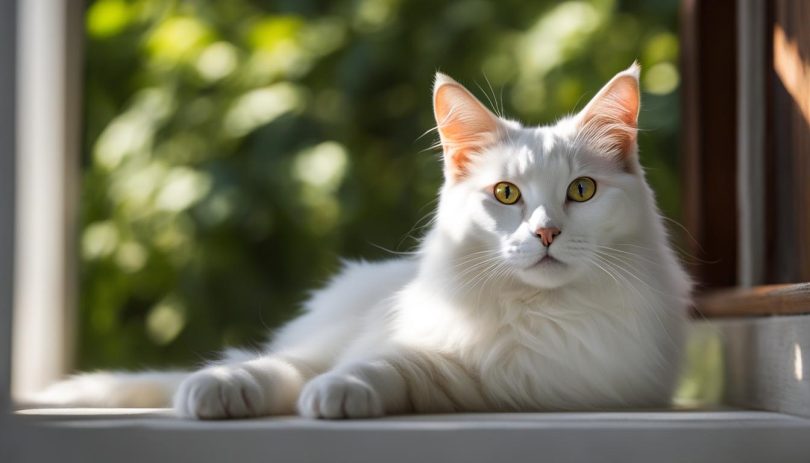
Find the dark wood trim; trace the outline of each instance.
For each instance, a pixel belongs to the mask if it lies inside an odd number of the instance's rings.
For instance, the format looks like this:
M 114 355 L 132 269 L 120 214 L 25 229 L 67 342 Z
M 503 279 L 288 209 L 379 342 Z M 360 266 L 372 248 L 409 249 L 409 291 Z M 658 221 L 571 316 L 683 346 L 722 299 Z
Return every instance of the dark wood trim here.
M 690 253 L 700 258 L 701 263 L 691 267 L 691 271 L 701 288 L 732 286 L 737 283 L 737 157 L 736 152 L 737 128 L 737 27 L 736 0 L 701 1 L 697 0 L 684 0 L 681 11 L 682 69 L 683 80 L 682 93 L 682 175 L 684 214 L 684 225 L 695 240 L 687 240 Z
M 810 314 L 810 283 L 760 286 L 752 288 L 739 288 L 710 292 L 699 297 L 697 301 L 697 317 L 715 318 L 732 317 Z

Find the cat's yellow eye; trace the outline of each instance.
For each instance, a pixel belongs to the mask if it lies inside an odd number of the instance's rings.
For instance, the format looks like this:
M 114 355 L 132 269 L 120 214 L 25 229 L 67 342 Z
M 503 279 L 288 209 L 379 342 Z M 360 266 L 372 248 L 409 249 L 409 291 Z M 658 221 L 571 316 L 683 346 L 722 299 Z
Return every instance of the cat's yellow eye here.
M 567 198 L 572 201 L 581 202 L 587 201 L 593 197 L 596 191 L 596 183 L 592 178 L 586 177 L 579 177 L 570 183 L 567 190 Z
M 493 192 L 496 199 L 501 203 L 509 205 L 514 204 L 520 199 L 521 193 L 517 186 L 508 182 L 500 182 L 495 185 Z

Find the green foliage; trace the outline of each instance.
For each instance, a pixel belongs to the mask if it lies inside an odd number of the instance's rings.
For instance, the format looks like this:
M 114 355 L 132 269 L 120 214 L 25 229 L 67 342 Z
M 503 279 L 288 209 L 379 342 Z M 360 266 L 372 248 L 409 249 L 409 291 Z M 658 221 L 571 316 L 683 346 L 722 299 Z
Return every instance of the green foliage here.
M 376 246 L 407 251 L 433 205 L 442 172 L 433 151 L 434 133 L 419 137 L 433 126 L 430 95 L 434 72 L 441 68 L 510 116 L 531 123 L 548 122 L 581 106 L 615 73 L 639 58 L 644 68 L 641 155 L 666 214 L 677 217 L 678 195 L 676 178 L 678 57 L 675 23 L 677 1 L 468 1 L 330 0 L 226 1 L 100 0 L 89 4 L 86 16 L 85 144 L 83 162 L 80 368 L 159 366 L 195 362 L 222 346 L 260 342 L 266 330 L 291 317 L 308 289 L 321 285 L 339 265 L 339 257 L 376 259 L 390 255 Z

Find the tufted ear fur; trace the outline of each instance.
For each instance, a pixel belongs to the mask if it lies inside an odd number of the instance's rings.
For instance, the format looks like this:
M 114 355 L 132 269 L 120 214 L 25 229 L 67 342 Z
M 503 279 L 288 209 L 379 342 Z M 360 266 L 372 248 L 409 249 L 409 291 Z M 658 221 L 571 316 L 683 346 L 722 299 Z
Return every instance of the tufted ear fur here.
M 445 176 L 448 181 L 457 181 L 465 175 L 471 156 L 498 140 L 500 123 L 497 117 L 478 100 L 463 86 L 451 78 L 441 73 L 437 73 L 433 95 L 434 113 L 444 155 Z
M 579 130 L 579 137 L 594 150 L 607 156 L 613 157 L 626 163 L 626 167 L 631 170 L 635 163 L 633 159 L 636 153 L 637 129 L 637 122 L 640 105 L 639 82 L 640 66 L 634 62 L 629 68 L 619 73 L 610 80 L 576 117 Z

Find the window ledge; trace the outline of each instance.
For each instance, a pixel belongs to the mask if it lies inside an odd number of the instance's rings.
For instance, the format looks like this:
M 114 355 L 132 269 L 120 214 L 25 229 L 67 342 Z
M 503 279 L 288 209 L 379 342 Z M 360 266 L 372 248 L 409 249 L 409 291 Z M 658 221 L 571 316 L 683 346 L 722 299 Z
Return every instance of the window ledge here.
M 749 288 L 734 288 L 715 291 L 698 298 L 696 318 L 749 317 L 753 316 L 796 315 L 810 314 L 810 283 L 770 285 Z
M 177 419 L 167 410 L 133 410 L 65 409 L 61 410 L 21 410 L 16 415 L 19 427 L 27 428 L 15 441 L 19 461 L 86 461 L 89 456 L 98 461 L 134 462 L 160 460 L 165 461 L 379 461 L 510 461 L 530 460 L 563 461 L 650 461 L 735 461 L 805 461 L 810 452 L 810 420 L 785 414 L 747 410 L 685 411 L 640 411 L 568 413 L 471 414 L 389 417 L 375 420 L 324 421 L 290 417 L 220 421 L 194 421 Z

